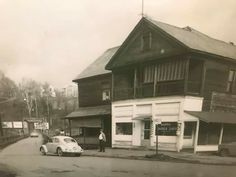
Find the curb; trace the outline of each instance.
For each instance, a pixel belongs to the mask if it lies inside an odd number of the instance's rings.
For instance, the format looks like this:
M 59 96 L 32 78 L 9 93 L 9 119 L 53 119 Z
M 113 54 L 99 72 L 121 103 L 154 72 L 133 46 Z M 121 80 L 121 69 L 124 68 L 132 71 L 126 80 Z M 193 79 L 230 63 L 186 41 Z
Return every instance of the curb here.
M 172 159 L 164 160 L 163 160 L 155 158 L 150 158 L 142 156 L 122 156 L 110 155 L 106 155 L 88 154 L 84 154 L 81 156 L 93 157 L 110 158 L 124 159 L 131 160 L 137 160 L 154 161 L 164 162 L 181 163 L 186 163 L 197 164 L 208 165 L 225 166 L 236 166 L 236 163 L 234 162 L 227 163 L 217 162 L 204 162 L 199 160 L 195 160 L 180 158 L 175 157 L 171 156 L 168 156 Z

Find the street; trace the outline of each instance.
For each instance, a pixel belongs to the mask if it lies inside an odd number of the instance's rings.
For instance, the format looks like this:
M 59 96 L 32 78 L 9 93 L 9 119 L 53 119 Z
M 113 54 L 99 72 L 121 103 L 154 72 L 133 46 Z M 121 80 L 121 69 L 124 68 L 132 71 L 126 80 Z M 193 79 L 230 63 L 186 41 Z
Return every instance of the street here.
M 37 138 L 27 138 L 5 148 L 0 154 L 0 177 L 8 176 L 2 171 L 6 170 L 11 172 L 11 177 L 15 176 L 30 177 L 75 177 L 79 176 L 84 177 L 141 177 L 145 176 L 148 177 L 181 177 L 185 176 L 198 177 L 231 177 L 235 176 L 236 172 L 235 166 L 225 166 L 203 165 L 195 164 L 175 163 L 155 161 L 135 160 L 131 160 L 110 158 L 88 157 L 84 156 L 78 157 L 69 157 L 47 156 L 42 156 L 39 151 L 39 148 L 41 144 L 41 137 Z

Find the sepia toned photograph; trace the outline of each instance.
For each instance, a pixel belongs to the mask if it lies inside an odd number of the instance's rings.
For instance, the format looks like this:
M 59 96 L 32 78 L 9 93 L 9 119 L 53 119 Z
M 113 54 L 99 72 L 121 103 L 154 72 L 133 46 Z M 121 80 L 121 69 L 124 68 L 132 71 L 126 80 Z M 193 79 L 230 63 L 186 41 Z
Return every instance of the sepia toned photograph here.
M 0 0 L 0 177 L 232 177 L 236 176 L 236 10 L 236 0 L 230 0 L 83 0 Z

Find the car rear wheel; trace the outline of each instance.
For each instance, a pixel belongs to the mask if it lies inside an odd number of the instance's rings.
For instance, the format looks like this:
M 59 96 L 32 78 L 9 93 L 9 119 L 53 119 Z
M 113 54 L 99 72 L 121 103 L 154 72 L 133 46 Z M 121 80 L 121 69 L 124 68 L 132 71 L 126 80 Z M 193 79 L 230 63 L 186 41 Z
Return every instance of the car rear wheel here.
M 57 151 L 58 156 L 63 156 L 63 152 L 61 148 L 58 148 Z
M 42 148 L 41 146 L 40 151 L 42 155 L 46 155 L 46 153 L 43 147 Z
M 225 157 L 229 156 L 229 151 L 226 149 L 222 149 L 220 152 L 220 156 Z

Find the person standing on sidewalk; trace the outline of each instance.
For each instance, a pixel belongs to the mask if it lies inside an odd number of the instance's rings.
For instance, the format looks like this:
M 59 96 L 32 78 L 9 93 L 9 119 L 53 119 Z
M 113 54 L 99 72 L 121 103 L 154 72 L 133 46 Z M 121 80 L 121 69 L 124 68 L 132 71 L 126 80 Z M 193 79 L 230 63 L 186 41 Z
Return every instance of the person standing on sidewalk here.
M 99 150 L 100 148 L 99 152 L 105 152 L 105 149 L 106 137 L 103 131 L 103 129 L 100 129 L 99 140 Z

